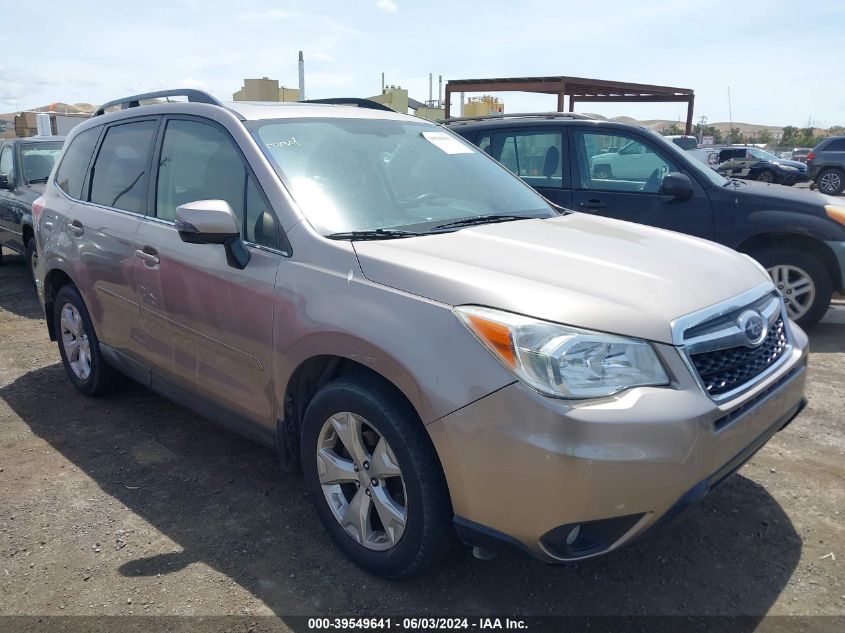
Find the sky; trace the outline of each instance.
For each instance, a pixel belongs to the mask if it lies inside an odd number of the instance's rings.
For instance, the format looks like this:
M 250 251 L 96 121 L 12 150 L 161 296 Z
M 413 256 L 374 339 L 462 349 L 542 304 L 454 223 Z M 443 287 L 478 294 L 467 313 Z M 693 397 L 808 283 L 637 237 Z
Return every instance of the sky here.
M 845 1 L 833 0 L 744 2 L 716 0 L 544 1 L 298 0 L 182 0 L 38 2 L 0 0 L 0 11 L 5 23 L 26 26 L 18 33 L 8 27 L 0 33 L 0 113 L 60 102 L 96 104 L 132 94 L 177 87 L 201 88 L 226 101 L 241 87 L 243 78 L 269 76 L 292 88 L 298 86 L 297 51 L 303 50 L 306 61 L 306 96 L 312 98 L 339 96 L 369 97 L 380 92 L 382 71 L 388 84 L 402 85 L 418 100 L 427 100 L 429 72 L 444 79 L 565 75 L 692 88 L 696 93 L 695 118 L 705 114 L 710 122 L 730 120 L 758 124 L 826 127 L 845 124 Z M 686 104 L 584 104 L 576 109 L 611 116 L 681 120 L 686 116 Z M 555 110 L 555 96 L 501 93 L 507 112 Z

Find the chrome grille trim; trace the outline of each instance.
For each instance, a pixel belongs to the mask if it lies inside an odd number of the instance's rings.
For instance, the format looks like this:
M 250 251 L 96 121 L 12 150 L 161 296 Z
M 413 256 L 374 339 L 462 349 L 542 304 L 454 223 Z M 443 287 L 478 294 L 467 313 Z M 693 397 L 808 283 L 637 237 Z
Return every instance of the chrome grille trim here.
M 722 303 L 677 319 L 671 323 L 673 341 L 691 374 L 704 392 L 713 400 L 720 403 L 739 397 L 773 374 L 790 358 L 794 345 L 787 312 L 782 297 L 771 283 L 765 283 L 749 291 Z M 769 366 L 746 382 L 729 391 L 717 394 L 709 393 L 693 359 L 693 355 L 732 349 L 744 346 L 749 347 L 748 341 L 736 325 L 735 319 L 738 314 L 749 308 L 757 310 L 771 327 L 782 319 L 787 343 L 779 357 Z

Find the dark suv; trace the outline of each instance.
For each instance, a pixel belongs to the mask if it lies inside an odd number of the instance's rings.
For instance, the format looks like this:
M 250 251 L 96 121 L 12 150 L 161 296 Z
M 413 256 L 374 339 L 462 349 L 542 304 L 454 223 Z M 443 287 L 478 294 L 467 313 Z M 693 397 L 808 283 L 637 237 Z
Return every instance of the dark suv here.
M 826 138 L 807 155 L 807 163 L 809 176 L 815 183 L 820 192 L 831 195 L 840 195 L 845 187 L 845 136 Z
M 0 142 L 0 247 L 5 247 L 26 256 L 30 270 L 34 270 L 37 253 L 35 246 L 31 205 L 42 193 L 55 161 L 62 149 L 64 137 L 30 137 L 32 138 L 13 139 Z M 2 262 L 2 248 L 0 248 L 0 262 Z
M 833 292 L 845 289 L 845 206 L 836 199 L 810 191 L 769 184 L 725 178 L 655 132 L 639 127 L 573 114 L 557 113 L 537 115 L 510 115 L 446 121 L 447 126 L 491 155 L 554 203 L 589 213 L 651 225 L 709 239 L 751 255 L 766 268 L 783 294 L 791 317 L 803 326 L 815 324 L 826 312 Z

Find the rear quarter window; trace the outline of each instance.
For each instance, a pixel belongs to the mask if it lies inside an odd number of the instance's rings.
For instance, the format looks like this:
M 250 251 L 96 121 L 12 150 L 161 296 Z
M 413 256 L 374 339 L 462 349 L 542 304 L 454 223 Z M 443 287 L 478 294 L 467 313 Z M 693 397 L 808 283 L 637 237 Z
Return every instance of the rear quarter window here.
M 80 199 L 85 175 L 101 130 L 103 126 L 99 126 L 84 131 L 75 136 L 66 148 L 56 175 L 56 183 L 68 196 Z

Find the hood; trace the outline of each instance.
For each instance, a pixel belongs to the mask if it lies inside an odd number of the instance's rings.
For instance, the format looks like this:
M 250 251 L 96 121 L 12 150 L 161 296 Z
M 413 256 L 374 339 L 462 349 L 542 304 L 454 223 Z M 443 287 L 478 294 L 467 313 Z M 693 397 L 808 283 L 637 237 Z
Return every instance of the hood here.
M 771 161 L 770 162 L 778 165 L 790 167 L 794 167 L 800 171 L 806 171 L 807 165 L 804 163 L 797 161 L 790 160 L 784 159 L 780 159 Z
M 715 243 L 651 227 L 576 213 L 549 219 L 533 219 L 472 227 L 446 234 L 382 241 L 353 242 L 364 275 L 371 281 L 450 305 L 475 304 L 516 312 L 551 321 L 666 343 L 671 343 L 670 322 L 677 318 L 733 297 L 770 280 L 766 274 L 748 258 Z
M 743 180 L 732 190 L 741 200 L 745 201 L 753 197 L 758 203 L 781 209 L 808 212 L 814 215 L 825 216 L 824 205 L 843 205 L 842 199 L 817 192 L 813 190 L 771 183 L 765 183 L 748 180 Z

